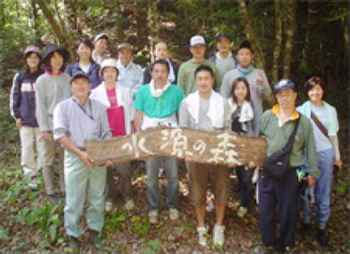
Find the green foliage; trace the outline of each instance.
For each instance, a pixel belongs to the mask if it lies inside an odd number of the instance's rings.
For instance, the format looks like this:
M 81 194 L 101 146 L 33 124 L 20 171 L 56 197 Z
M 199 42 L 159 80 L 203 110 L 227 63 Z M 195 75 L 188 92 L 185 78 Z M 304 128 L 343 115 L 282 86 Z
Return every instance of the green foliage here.
M 135 215 L 129 220 L 131 221 L 133 225 L 133 229 L 134 233 L 138 234 L 140 237 L 144 237 L 145 236 L 149 233 L 150 227 L 150 223 L 147 217 L 147 216 L 142 217 Z
M 162 245 L 160 241 L 156 240 L 150 240 L 148 243 L 148 247 L 143 250 L 145 251 L 142 251 L 146 254 L 152 254 L 159 253 L 161 251 L 162 247 Z
M 347 192 L 349 185 L 349 183 L 348 182 L 344 182 L 340 184 L 336 187 L 336 192 L 340 195 L 344 195 L 348 193 L 348 190 Z

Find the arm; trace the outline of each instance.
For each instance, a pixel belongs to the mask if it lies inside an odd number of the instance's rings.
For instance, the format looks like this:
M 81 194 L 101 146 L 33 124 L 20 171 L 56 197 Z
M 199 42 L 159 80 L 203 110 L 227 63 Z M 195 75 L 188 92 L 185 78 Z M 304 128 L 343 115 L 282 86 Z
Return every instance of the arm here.
M 304 117 L 307 120 L 305 126 L 304 136 L 306 149 L 305 148 L 307 161 L 308 162 L 309 168 L 310 177 L 314 178 L 314 179 L 318 177 L 320 173 L 319 169 L 318 168 L 318 160 L 317 153 L 313 131 L 312 126 L 309 120 Z
M 332 144 L 333 148 L 335 152 L 335 158 L 334 165 L 336 165 L 340 168 L 342 167 L 342 163 L 340 154 L 339 143 L 338 137 L 336 134 L 335 136 L 331 136 L 329 137 Z
M 232 81 L 233 81 L 231 77 L 230 76 L 231 71 L 225 74 L 222 82 L 220 90 L 220 94 L 225 98 L 227 99 L 229 98 L 231 93 Z
M 185 87 L 184 72 L 183 64 L 182 64 L 179 69 L 178 76 L 178 80 L 177 78 L 179 88 L 184 92 L 186 93 Z
M 220 94 L 222 82 L 220 73 L 217 67 L 215 67 L 217 66 L 213 64 L 212 68 L 213 68 L 215 76 L 215 91 L 219 92 Z
M 36 84 L 35 88 L 35 92 L 36 112 L 36 117 L 39 127 L 40 131 L 44 133 L 44 132 L 47 133 L 51 131 L 47 122 L 48 117 L 47 115 L 46 98 L 47 96 L 44 87 L 43 79 L 40 78 L 42 77 L 39 77 Z M 45 133 L 44 136 L 46 136 Z
M 19 78 L 20 74 L 18 73 L 14 76 L 10 96 L 10 110 L 11 116 L 15 118 L 17 127 L 20 128 L 21 126 L 20 104 L 21 103 L 20 84 Z
M 141 128 L 143 120 L 144 113 L 142 111 L 136 110 L 135 113 L 134 123 L 135 127 L 135 131 L 137 132 L 141 132 L 142 130 Z

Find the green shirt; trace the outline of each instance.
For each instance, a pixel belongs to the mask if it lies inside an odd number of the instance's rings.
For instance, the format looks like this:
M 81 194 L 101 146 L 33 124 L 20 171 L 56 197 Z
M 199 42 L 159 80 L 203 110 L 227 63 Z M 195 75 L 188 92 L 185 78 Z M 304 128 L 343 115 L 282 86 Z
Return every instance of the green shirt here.
M 181 103 L 184 97 L 183 93 L 179 87 L 173 84 L 158 98 L 151 95 L 150 89 L 150 85 L 148 84 L 141 87 L 136 94 L 134 104 L 135 109 L 143 112 L 147 117 L 154 118 L 164 118 L 172 115 L 173 114 L 178 112 Z
M 300 121 L 296 135 L 293 143 L 292 150 L 290 156 L 290 165 L 293 167 L 298 167 L 304 165 L 305 154 L 308 164 L 309 168 L 309 172 L 312 176 L 317 177 L 319 176 L 319 173 L 317 161 L 317 154 L 315 145 L 315 141 L 311 122 L 304 115 L 300 120 Z M 260 130 L 261 134 L 265 136 L 267 143 L 267 156 L 269 156 L 283 148 L 287 142 L 294 128 L 295 120 L 290 120 L 285 123 L 281 126 L 278 125 L 278 119 L 274 112 L 276 109 L 276 107 L 271 110 L 268 110 L 263 113 L 261 120 Z M 299 113 L 298 117 L 302 116 Z
M 197 67 L 201 65 L 203 65 L 210 66 L 213 70 L 216 82 L 215 81 L 214 89 L 215 91 L 220 92 L 221 81 L 221 77 L 219 72 L 215 64 L 212 62 L 208 60 L 204 60 L 203 62 L 199 63 L 195 63 L 191 60 L 189 60 L 181 65 L 178 74 L 178 86 L 184 91 L 185 95 L 187 95 L 196 91 L 197 87 L 195 83 L 194 73 Z

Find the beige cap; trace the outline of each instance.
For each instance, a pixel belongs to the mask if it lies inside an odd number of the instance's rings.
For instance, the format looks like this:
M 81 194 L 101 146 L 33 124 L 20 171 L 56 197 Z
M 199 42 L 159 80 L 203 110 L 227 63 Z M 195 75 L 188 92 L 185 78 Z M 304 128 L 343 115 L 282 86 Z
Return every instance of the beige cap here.
M 108 59 L 103 60 L 102 65 L 101 63 L 100 73 L 99 73 L 102 78 L 103 69 L 106 67 L 114 67 L 117 71 L 119 75 L 119 70 L 117 66 L 117 62 L 116 60 L 112 58 L 108 58 Z

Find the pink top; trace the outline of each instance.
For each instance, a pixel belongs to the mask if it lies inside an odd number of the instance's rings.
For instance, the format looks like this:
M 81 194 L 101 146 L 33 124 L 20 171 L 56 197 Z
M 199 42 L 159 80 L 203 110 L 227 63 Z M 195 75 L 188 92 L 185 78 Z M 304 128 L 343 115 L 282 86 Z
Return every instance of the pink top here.
M 111 105 L 107 110 L 107 114 L 111 131 L 113 137 L 118 136 L 122 136 L 126 135 L 125 126 L 125 121 L 124 108 L 125 107 L 121 106 L 118 107 L 118 105 L 115 87 L 111 89 L 107 89 L 107 95 Z

